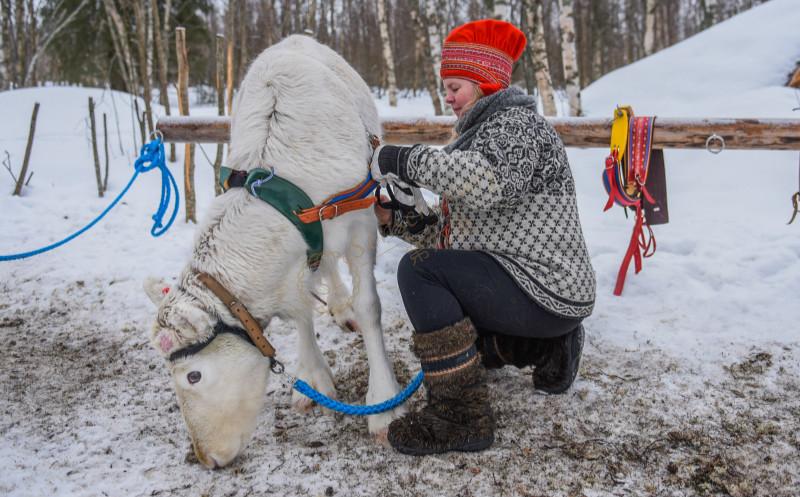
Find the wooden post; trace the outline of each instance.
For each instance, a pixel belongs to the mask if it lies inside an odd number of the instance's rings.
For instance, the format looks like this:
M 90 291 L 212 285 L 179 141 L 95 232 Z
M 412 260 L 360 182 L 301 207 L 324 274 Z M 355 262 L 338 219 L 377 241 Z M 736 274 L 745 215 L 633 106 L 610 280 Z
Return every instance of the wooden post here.
M 103 113 L 104 142 L 105 160 L 105 171 L 103 183 L 103 191 L 107 191 L 108 178 L 109 172 L 109 155 L 108 138 L 107 121 L 107 117 L 106 113 Z
M 88 100 L 89 104 L 89 110 L 91 129 L 92 146 L 98 194 L 99 197 L 103 197 L 104 195 L 102 178 L 97 145 L 96 127 L 94 102 L 91 96 Z
M 725 149 L 800 150 L 800 119 L 722 118 L 655 118 L 652 147 L 658 149 L 672 148 L 681 149 L 704 149 L 709 137 L 715 134 L 725 140 Z M 393 144 L 445 144 L 452 140 L 455 119 L 443 117 L 415 120 L 382 120 L 383 142 Z M 224 117 L 186 118 L 166 117 L 159 120 L 157 127 L 164 135 L 166 141 L 205 143 L 228 142 L 230 133 L 230 118 Z M 610 118 L 546 118 L 559 134 L 565 146 L 580 148 L 608 148 L 612 122 Z
M 225 40 L 224 36 L 218 34 L 216 37 L 216 45 L 215 58 L 216 74 L 215 83 L 217 95 L 218 116 L 225 116 L 225 99 L 223 82 L 225 63 Z M 214 182 L 215 194 L 219 195 L 223 192 L 218 180 L 223 158 L 224 144 L 218 143 L 217 148 L 215 161 L 213 166 L 214 170 Z
M 36 101 L 32 114 L 27 144 L 22 167 L 20 174 L 17 180 L 13 194 L 19 196 L 21 193 L 22 187 L 25 182 L 25 179 L 27 172 L 35 131 L 37 117 L 40 104 Z
M 176 50 L 178 61 L 178 81 L 179 111 L 182 116 L 189 116 L 188 81 L 189 70 L 188 61 L 188 55 L 186 45 L 186 33 L 185 28 L 179 26 L 176 30 Z M 188 142 L 185 146 L 184 167 L 184 177 L 185 219 L 188 224 L 189 221 L 196 223 L 195 207 L 196 203 L 194 183 L 194 144 Z

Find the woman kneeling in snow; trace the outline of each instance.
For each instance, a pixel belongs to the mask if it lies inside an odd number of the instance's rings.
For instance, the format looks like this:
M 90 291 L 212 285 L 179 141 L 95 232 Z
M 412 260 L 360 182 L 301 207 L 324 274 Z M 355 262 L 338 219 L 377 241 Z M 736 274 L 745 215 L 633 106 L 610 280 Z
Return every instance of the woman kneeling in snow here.
M 535 111 L 535 99 L 509 84 L 513 65 L 527 45 L 524 33 L 505 21 L 483 20 L 465 24 L 452 31 L 443 45 L 441 72 L 447 94 L 446 100 L 458 118 L 455 141 L 442 149 L 419 145 L 411 147 L 384 145 L 375 153 L 371 167 L 375 180 L 398 179 L 411 185 L 423 187 L 441 195 L 434 219 L 412 210 L 392 211 L 376 206 L 382 236 L 396 235 L 419 248 L 403 256 L 398 269 L 398 281 L 404 304 L 414 329 L 413 350 L 421 362 L 429 395 L 427 407 L 392 422 L 388 435 L 390 443 L 400 452 L 416 455 L 486 449 L 494 441 L 494 418 L 487 394 L 485 368 L 534 366 L 533 387 L 549 393 L 562 393 L 570 387 L 577 374 L 583 342 L 582 320 L 593 312 L 595 280 L 579 220 L 573 179 L 563 144 L 552 126 Z

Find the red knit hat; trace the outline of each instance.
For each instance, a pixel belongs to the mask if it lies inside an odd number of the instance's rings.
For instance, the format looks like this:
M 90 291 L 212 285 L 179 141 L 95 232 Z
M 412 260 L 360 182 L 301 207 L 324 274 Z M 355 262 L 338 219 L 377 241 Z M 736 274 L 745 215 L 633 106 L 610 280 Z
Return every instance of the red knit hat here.
M 445 40 L 442 50 L 442 60 L 440 72 L 442 78 L 461 78 L 477 83 L 485 95 L 489 95 L 509 86 L 514 62 L 520 57 L 525 48 L 527 41 L 523 32 L 509 22 L 487 19 L 467 23 L 452 30 Z

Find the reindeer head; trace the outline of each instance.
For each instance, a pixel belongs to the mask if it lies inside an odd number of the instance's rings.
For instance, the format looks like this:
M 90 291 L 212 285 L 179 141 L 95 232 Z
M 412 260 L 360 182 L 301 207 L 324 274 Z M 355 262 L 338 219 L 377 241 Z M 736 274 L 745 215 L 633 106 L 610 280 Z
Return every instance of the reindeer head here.
M 269 362 L 253 345 L 240 336 L 225 332 L 224 326 L 194 297 L 181 288 L 172 288 L 159 280 L 148 278 L 144 284 L 145 292 L 158 307 L 158 314 L 150 338 L 152 346 L 166 358 L 180 409 L 190 434 L 196 456 L 207 467 L 212 469 L 227 465 L 245 448 L 255 429 L 258 415 L 264 405 L 265 393 L 269 372 Z

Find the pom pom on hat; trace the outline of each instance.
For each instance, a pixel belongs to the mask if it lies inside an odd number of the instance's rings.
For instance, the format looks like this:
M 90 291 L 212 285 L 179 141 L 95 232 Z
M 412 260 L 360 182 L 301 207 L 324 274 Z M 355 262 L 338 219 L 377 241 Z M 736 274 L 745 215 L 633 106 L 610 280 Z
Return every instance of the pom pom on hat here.
M 442 62 L 440 73 L 442 78 L 462 78 L 477 83 L 486 96 L 509 86 L 514 63 L 522 54 L 527 43 L 524 33 L 508 22 L 490 19 L 470 22 L 456 28 L 446 37 L 442 50 Z

